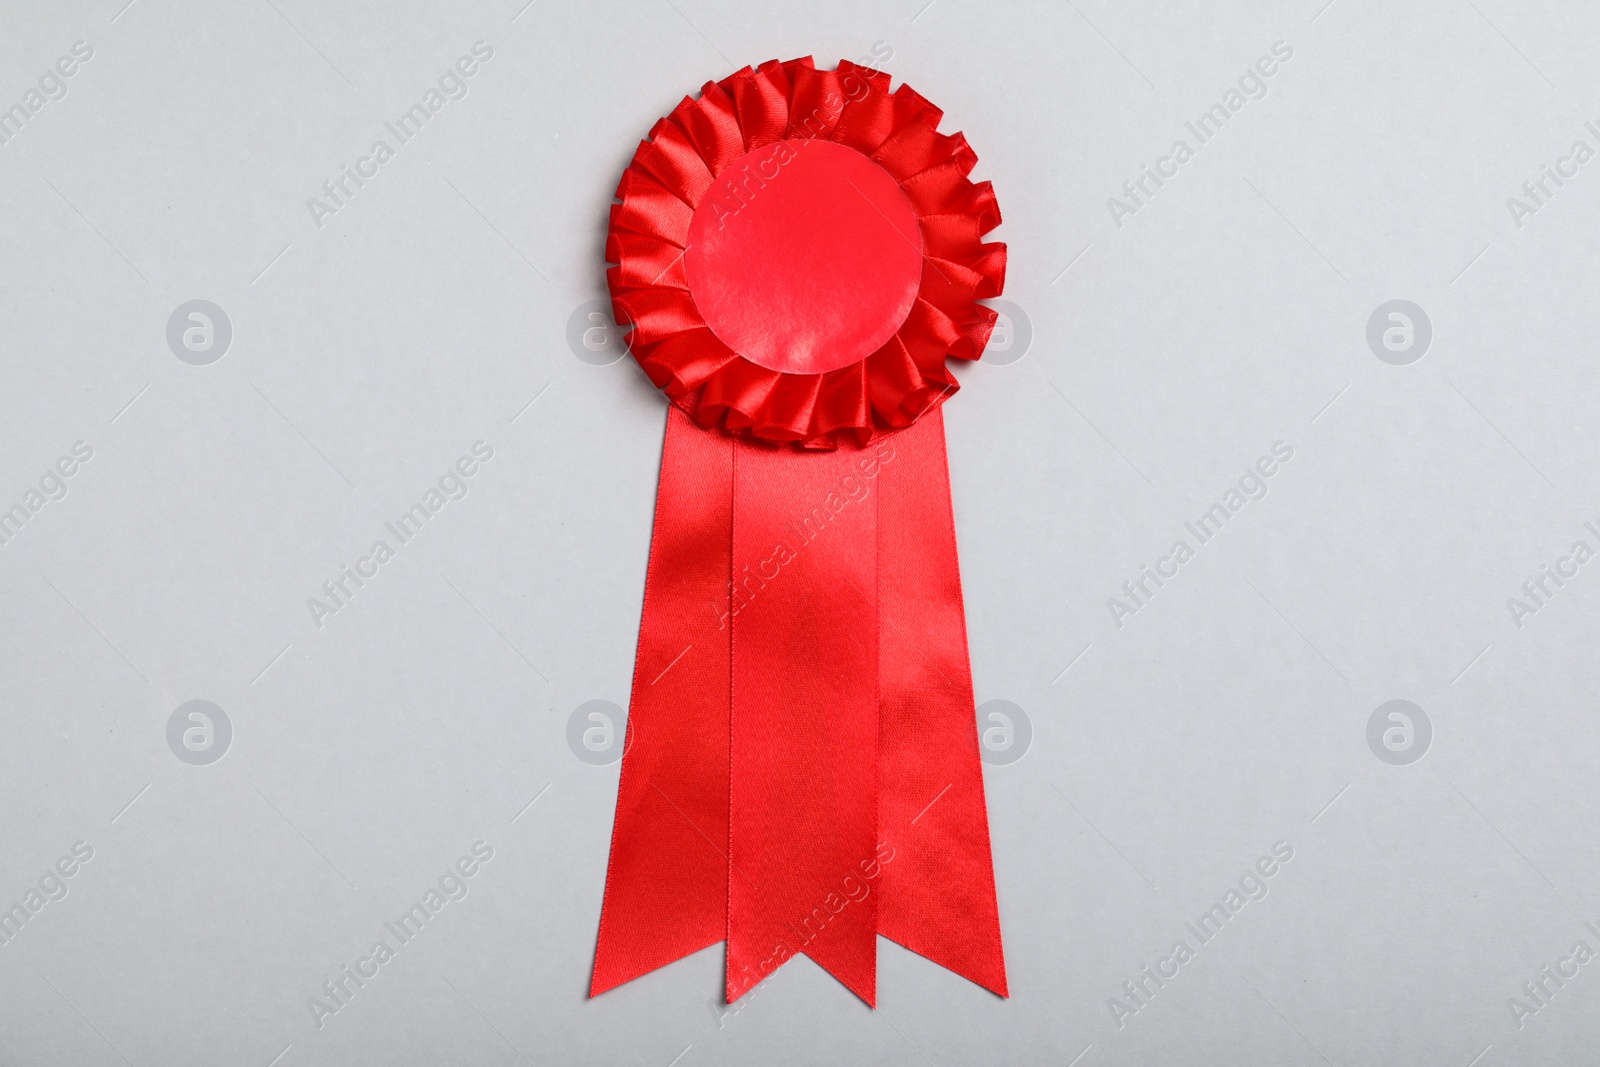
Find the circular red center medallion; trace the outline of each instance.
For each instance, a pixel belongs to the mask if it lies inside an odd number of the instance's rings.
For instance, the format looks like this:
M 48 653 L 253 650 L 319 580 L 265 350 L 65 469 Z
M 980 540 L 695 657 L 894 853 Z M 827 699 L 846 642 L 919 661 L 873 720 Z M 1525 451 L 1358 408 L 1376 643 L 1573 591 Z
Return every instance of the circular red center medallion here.
M 860 151 L 829 141 L 790 138 L 751 151 L 722 171 L 696 207 L 689 228 L 685 260 L 690 295 L 710 330 L 734 351 L 759 366 L 782 373 L 816 374 L 848 366 L 870 355 L 894 335 L 911 310 L 922 280 L 922 237 L 913 207 L 892 176 Z

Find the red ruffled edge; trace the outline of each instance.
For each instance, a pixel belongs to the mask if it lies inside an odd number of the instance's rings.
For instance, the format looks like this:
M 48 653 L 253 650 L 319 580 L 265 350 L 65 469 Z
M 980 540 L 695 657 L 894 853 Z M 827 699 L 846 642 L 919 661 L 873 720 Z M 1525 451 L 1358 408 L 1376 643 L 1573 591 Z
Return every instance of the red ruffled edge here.
M 981 355 L 998 316 L 976 300 L 1000 295 L 1003 288 L 1007 247 L 981 239 L 1002 221 L 991 183 L 967 180 L 977 158 L 962 134 L 938 134 L 942 112 L 904 84 L 890 94 L 890 75 L 842 60 L 834 71 L 817 71 L 810 56 L 786 62 L 772 61 L 705 85 L 698 100 L 687 97 L 653 127 L 622 176 L 611 211 L 606 251 L 608 283 L 616 322 L 631 323 L 630 350 L 651 380 L 701 428 L 807 449 L 834 449 L 842 441 L 863 445 L 879 434 L 905 428 L 959 388 L 945 357 L 974 360 Z M 692 212 L 719 173 L 745 153 L 782 138 L 824 138 L 860 150 L 895 178 L 917 215 L 923 238 L 924 267 L 919 294 L 898 332 L 876 351 L 851 366 L 818 374 L 780 373 L 750 363 L 711 333 L 689 293 L 683 259 Z

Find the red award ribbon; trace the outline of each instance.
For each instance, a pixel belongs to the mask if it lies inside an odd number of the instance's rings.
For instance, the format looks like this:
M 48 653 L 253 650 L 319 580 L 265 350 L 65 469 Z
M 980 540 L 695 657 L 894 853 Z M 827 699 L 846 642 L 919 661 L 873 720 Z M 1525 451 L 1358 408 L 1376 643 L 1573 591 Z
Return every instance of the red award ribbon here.
M 631 353 L 670 400 L 621 777 L 590 996 L 725 939 L 727 1000 L 732 1002 L 796 953 L 811 957 L 870 1005 L 875 999 L 876 936 L 881 934 L 1003 996 L 1006 992 L 940 404 L 958 388 L 945 358 L 978 359 L 996 317 L 976 300 L 1000 294 L 1006 248 L 981 239 L 1001 221 L 991 187 L 967 180 L 976 158 L 961 135 L 939 135 L 940 112 L 904 85 L 890 94 L 888 75 L 847 63 L 825 72 L 804 59 L 744 69 L 684 100 L 641 144 L 618 187 L 606 248 L 616 321 L 632 323 Z

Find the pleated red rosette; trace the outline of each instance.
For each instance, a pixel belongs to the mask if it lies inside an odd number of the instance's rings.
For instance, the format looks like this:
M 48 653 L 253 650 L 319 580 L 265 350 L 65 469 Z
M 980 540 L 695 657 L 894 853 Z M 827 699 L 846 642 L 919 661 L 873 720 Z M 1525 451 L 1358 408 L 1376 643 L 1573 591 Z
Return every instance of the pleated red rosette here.
M 991 186 L 967 180 L 977 158 L 962 136 L 939 134 L 940 111 L 904 85 L 891 94 L 888 75 L 848 63 L 819 72 L 808 58 L 744 69 L 686 99 L 649 132 L 620 181 L 606 245 L 613 309 L 642 368 L 671 401 L 591 996 L 726 939 L 726 998 L 731 1002 L 797 953 L 810 957 L 871 1005 L 875 997 L 876 935 L 881 934 L 1003 996 L 1006 991 L 940 407 L 958 386 L 945 361 L 981 356 L 996 315 L 976 301 L 1002 291 L 1006 247 L 982 239 L 1001 219 Z

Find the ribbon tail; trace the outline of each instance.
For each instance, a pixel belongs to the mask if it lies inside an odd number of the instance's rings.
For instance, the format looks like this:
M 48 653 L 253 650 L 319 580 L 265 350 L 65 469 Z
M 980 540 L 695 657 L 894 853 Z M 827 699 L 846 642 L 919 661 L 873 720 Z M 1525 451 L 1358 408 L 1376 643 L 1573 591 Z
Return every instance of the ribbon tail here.
M 674 406 L 668 414 L 613 833 L 591 985 L 591 997 L 722 940 L 726 934 L 728 861 L 729 620 L 727 616 L 733 443 L 721 435 L 704 433 Z
M 726 939 L 726 997 L 731 1003 L 795 954 L 806 954 L 870 1005 L 874 1003 L 878 933 L 1002 996 L 1007 996 L 941 417 L 938 410 L 869 449 L 797 454 L 703 432 L 674 407 L 668 418 L 615 821 L 590 996 Z
M 733 1001 L 794 954 L 806 954 L 871 1006 L 875 997 L 878 892 L 860 892 L 877 843 L 878 725 L 877 516 L 859 465 L 867 458 L 854 449 L 802 454 L 740 441 L 734 447 L 730 818 L 727 999 Z
M 896 454 L 879 475 L 878 569 L 881 628 L 880 835 L 894 853 L 884 864 L 877 931 L 903 946 L 1001 996 L 1008 996 L 994 882 L 941 410 L 936 409 L 888 440 Z

